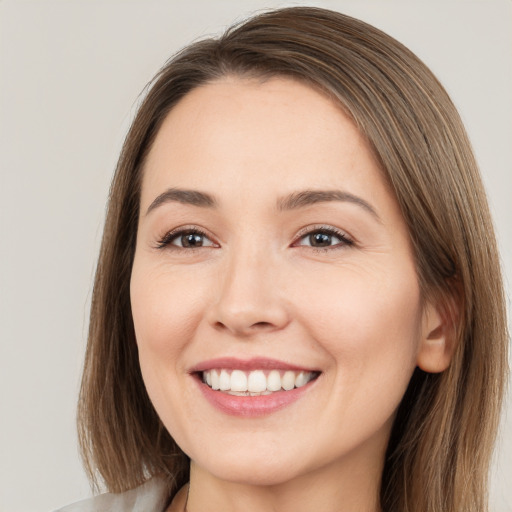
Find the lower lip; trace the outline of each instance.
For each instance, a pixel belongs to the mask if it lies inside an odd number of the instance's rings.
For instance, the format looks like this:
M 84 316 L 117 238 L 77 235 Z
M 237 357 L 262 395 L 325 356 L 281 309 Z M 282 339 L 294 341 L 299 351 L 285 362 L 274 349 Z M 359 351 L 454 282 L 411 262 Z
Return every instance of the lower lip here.
M 316 379 L 303 386 L 287 391 L 280 391 L 274 392 L 268 395 L 252 396 L 237 396 L 214 390 L 198 379 L 200 389 L 207 400 L 217 409 L 226 414 L 244 417 L 251 417 L 262 416 L 271 414 L 288 406 L 300 399 L 310 388 L 316 380 Z

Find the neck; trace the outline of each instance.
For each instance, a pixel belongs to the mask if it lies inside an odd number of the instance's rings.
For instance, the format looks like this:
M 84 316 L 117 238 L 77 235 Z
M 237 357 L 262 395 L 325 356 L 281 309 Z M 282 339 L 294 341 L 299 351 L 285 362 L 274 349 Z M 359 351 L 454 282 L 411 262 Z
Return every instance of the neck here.
M 275 511 L 284 512 L 310 512 L 318 509 L 324 512 L 380 512 L 379 493 L 383 456 L 380 463 L 373 457 L 370 465 L 348 458 L 342 462 L 337 462 L 328 467 L 324 467 L 273 485 L 262 485 L 257 483 L 237 482 L 220 479 L 192 462 L 191 466 L 190 485 L 187 512 L 233 512 L 243 510 L 247 512 Z

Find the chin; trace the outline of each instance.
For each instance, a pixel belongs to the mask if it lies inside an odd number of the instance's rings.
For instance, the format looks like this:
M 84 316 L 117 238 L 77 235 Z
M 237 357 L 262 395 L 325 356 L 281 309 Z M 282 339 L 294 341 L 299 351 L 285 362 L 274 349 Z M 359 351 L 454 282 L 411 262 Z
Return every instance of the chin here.
M 208 453 L 203 452 L 197 459 L 192 455 L 191 460 L 204 472 L 211 474 L 214 478 L 242 485 L 267 486 L 280 485 L 296 478 L 306 471 L 307 464 L 303 457 L 295 452 L 287 454 L 273 449 L 258 449 L 258 445 L 253 445 L 253 450 L 245 450 L 234 447 L 230 451 L 217 450 L 211 458 Z
M 270 486 L 283 484 L 296 478 L 300 471 L 290 467 L 286 467 L 280 462 L 267 461 L 265 462 L 252 463 L 245 460 L 243 464 L 227 464 L 222 467 L 218 466 L 214 468 L 204 468 L 216 478 L 241 485 L 262 486 Z

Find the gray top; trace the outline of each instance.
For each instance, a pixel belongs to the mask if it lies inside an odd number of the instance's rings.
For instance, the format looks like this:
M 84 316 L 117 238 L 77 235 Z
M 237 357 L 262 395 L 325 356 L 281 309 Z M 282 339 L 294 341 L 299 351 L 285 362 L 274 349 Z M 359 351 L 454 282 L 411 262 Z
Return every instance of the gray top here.
M 168 489 L 164 480 L 154 477 L 149 480 L 140 486 L 136 488 L 120 494 L 108 493 L 102 494 L 89 499 L 86 499 L 61 508 L 54 512 L 164 512 L 168 495 Z

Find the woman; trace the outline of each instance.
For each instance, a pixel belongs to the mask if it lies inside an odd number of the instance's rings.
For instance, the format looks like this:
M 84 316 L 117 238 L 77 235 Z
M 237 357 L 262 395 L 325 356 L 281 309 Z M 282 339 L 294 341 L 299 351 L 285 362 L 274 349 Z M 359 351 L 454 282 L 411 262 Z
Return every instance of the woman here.
M 85 464 L 92 479 L 100 477 L 112 493 L 68 510 L 237 510 L 486 511 L 486 484 L 489 460 L 497 426 L 506 373 L 506 335 L 504 303 L 496 246 L 481 180 L 461 120 L 443 88 L 421 62 L 394 39 L 361 22 L 327 10 L 300 7 L 265 13 L 227 31 L 221 38 L 194 43 L 174 57 L 157 75 L 128 133 L 114 178 L 93 297 L 89 339 L 79 407 L 79 428 Z

